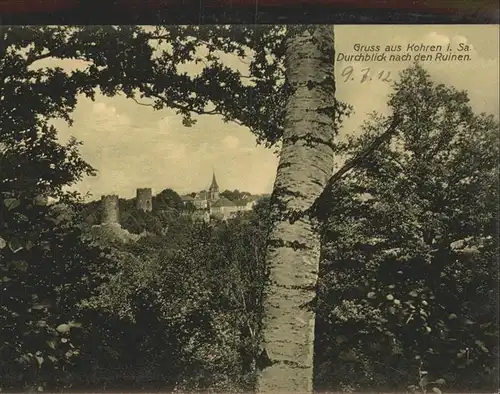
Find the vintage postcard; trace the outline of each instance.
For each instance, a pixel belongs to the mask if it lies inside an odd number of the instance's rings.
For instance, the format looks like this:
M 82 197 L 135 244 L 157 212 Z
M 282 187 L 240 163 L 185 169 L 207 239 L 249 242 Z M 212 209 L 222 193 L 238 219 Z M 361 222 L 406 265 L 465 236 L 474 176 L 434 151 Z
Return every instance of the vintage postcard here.
M 499 26 L 493 25 L 281 25 L 39 26 L 0 26 L 0 312 L 0 392 L 329 393 L 492 393 L 498 391 Z

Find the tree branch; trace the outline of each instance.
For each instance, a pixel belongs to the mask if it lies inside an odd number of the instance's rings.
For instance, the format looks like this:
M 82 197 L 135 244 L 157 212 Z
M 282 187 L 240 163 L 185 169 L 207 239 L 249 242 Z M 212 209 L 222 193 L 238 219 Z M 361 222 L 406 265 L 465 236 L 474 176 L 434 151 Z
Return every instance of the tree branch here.
M 131 97 L 132 100 L 137 104 L 143 106 L 151 107 L 154 108 L 154 105 L 150 103 L 143 103 L 138 101 L 135 97 Z
M 401 121 L 400 116 L 396 114 L 387 130 L 377 137 L 362 151 L 357 155 L 349 160 L 329 179 L 325 188 L 318 198 L 314 202 L 303 214 L 312 215 L 316 214 L 318 208 L 334 187 L 348 172 L 357 167 L 365 160 L 385 142 L 387 142 L 395 133 Z
M 225 119 L 225 115 L 221 112 L 214 109 L 214 110 L 195 109 L 187 105 L 184 105 L 173 101 L 157 93 L 155 93 L 148 89 L 148 91 L 145 91 L 147 97 L 152 97 L 157 99 L 163 102 L 166 107 L 186 112 L 190 112 L 194 113 L 198 115 L 217 115 L 221 116 Z M 236 119 L 231 119 L 229 120 L 241 126 L 245 126 L 244 124 Z M 141 103 L 134 99 L 135 102 L 140 105 L 153 107 L 155 106 L 145 103 Z
M 57 54 L 58 53 L 54 50 L 55 51 L 49 51 L 48 53 L 37 55 L 28 54 L 26 61 L 27 66 L 29 66 L 33 64 L 35 62 L 44 59 L 56 56 Z
M 395 117 L 387 130 L 379 136 L 374 139 L 362 152 L 353 158 L 349 160 L 328 180 L 326 188 L 330 188 L 342 178 L 346 174 L 354 168 L 358 166 L 375 151 L 385 142 L 389 140 L 395 133 L 397 127 L 399 123 L 399 119 Z
M 52 57 L 63 57 L 60 55 L 62 55 L 69 49 L 67 48 L 63 49 L 59 48 L 51 50 L 44 54 L 35 55 L 33 54 L 28 54 L 26 61 L 27 66 L 31 65 L 37 61 L 44 59 L 46 59 Z

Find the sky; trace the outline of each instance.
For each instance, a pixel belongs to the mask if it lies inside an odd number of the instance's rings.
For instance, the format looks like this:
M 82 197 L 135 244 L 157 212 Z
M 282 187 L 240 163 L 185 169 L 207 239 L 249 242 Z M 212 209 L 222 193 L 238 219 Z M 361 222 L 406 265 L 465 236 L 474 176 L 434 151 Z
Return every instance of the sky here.
M 94 200 L 105 194 L 116 194 L 126 198 L 133 197 L 137 188 L 152 187 L 154 195 L 167 187 L 181 194 L 208 188 L 214 170 L 221 190 L 236 189 L 257 194 L 271 192 L 279 159 L 272 150 L 256 145 L 255 138 L 247 128 L 231 123 L 225 123 L 216 116 L 200 116 L 196 125 L 189 128 L 183 126 L 179 117 L 169 110 L 154 111 L 151 107 L 141 106 L 121 95 L 110 98 L 97 95 L 94 102 L 81 96 L 74 114 L 74 124 L 70 127 L 65 123 L 56 121 L 60 140 L 67 141 L 72 135 L 83 142 L 81 154 L 98 172 L 98 176 L 86 178 L 75 187 L 82 193 L 90 193 Z M 405 49 L 409 43 L 446 45 L 450 42 L 455 52 L 461 42 L 469 46 L 470 61 L 440 62 L 430 61 L 423 64 L 435 80 L 468 91 L 472 106 L 477 111 L 499 115 L 499 26 L 448 25 L 390 26 L 339 26 L 335 28 L 336 53 L 355 54 L 355 44 L 366 46 L 402 45 Z M 411 61 L 368 63 L 336 61 L 337 98 L 354 106 L 355 113 L 344 124 L 339 138 L 357 133 L 367 114 L 373 111 L 386 113 L 387 96 L 391 91 L 391 84 L 376 78 L 381 72 L 383 77 L 396 78 L 399 71 L 409 66 Z M 240 61 L 228 54 L 224 59 L 229 66 L 241 67 Z M 366 67 L 370 69 L 371 80 L 359 83 Z M 66 61 L 64 67 L 78 67 L 77 61 Z M 48 59 L 41 66 L 55 65 L 57 61 Z M 196 72 L 196 68 L 187 67 L 187 72 Z

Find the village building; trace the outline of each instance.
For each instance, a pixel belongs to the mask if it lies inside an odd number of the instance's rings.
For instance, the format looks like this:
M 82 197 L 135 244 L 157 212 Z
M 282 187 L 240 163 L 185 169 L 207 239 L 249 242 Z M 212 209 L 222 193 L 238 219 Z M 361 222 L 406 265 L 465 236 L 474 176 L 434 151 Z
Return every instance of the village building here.
M 220 190 L 214 171 L 208 191 L 204 190 L 198 193 L 194 193 L 182 196 L 183 201 L 185 205 L 191 204 L 198 210 L 202 210 L 208 212 L 209 216 L 223 220 L 235 217 L 238 213 L 252 210 L 256 202 L 256 198 L 252 196 L 236 201 L 232 201 L 225 197 L 220 195 Z

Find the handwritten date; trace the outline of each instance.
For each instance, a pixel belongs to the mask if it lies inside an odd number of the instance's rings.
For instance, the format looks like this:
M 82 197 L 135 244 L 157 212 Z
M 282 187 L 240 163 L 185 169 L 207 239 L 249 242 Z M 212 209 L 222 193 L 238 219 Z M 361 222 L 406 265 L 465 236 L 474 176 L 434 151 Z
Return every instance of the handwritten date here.
M 353 66 L 347 66 L 342 70 L 341 75 L 344 79 L 344 82 L 349 82 L 354 81 L 359 78 L 359 82 L 362 83 L 368 82 L 374 80 L 378 80 L 389 83 L 392 82 L 391 75 L 390 71 L 383 70 L 379 72 L 374 76 L 372 76 L 371 70 L 372 69 L 368 67 L 360 70 L 361 76 L 357 78 L 355 76 L 355 70 Z

